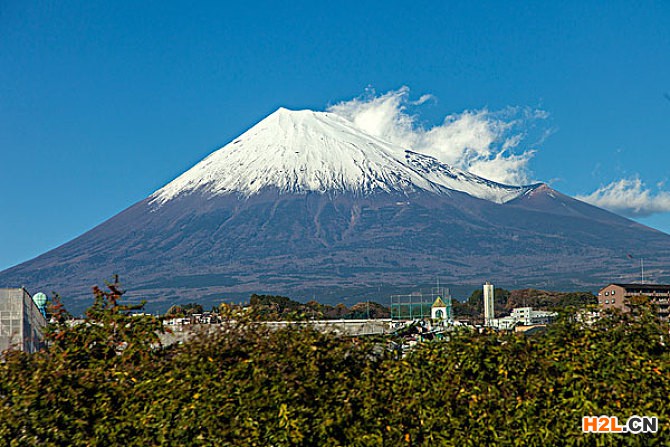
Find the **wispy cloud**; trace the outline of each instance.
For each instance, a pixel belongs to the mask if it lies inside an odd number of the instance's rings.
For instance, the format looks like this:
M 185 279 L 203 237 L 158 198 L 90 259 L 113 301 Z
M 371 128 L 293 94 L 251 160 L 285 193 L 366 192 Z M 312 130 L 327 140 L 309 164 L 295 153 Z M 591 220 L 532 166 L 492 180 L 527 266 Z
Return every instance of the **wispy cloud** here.
M 657 185 L 659 190 L 653 191 L 647 187 L 637 176 L 636 178 L 622 179 L 601 187 L 589 195 L 581 196 L 576 196 L 576 198 L 596 206 L 630 217 L 643 217 L 658 213 L 670 212 L 670 192 L 661 190 L 662 184 Z
M 409 99 L 409 88 L 403 87 L 380 95 L 371 90 L 361 97 L 339 103 L 328 108 L 329 112 L 335 113 L 349 119 L 358 127 L 368 133 L 388 141 L 434 157 L 450 165 L 498 182 L 516 185 L 530 183 L 529 163 L 536 151 L 531 148 L 520 148 L 529 130 L 536 121 L 546 119 L 548 114 L 541 110 L 513 107 L 493 112 L 486 109 L 467 111 L 446 116 L 441 124 L 426 128 L 419 124 L 418 116 L 409 111 L 435 99 L 432 95 L 423 95 L 416 102 Z

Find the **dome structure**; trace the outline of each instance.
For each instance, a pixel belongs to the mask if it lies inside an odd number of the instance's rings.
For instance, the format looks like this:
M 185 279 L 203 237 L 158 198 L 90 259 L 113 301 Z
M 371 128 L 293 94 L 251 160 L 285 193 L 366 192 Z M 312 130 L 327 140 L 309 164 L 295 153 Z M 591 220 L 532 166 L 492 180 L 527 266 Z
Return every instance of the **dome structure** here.
M 34 302 L 40 311 L 42 315 L 46 316 L 46 308 L 47 298 L 46 294 L 42 293 L 43 292 L 38 292 L 32 297 Z

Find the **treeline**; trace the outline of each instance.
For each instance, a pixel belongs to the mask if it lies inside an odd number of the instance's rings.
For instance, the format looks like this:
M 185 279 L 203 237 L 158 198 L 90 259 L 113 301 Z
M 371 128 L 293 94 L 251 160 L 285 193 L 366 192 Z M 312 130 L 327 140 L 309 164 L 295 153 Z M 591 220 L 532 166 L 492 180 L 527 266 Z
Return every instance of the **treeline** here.
M 341 303 L 334 306 L 320 303 L 314 300 L 304 303 L 299 302 L 285 296 L 277 295 L 251 294 L 249 304 L 256 316 L 263 320 L 275 319 L 279 320 L 302 319 L 345 319 L 390 318 L 390 309 L 374 301 L 360 302 L 349 307 Z M 202 305 L 198 303 L 188 303 L 186 304 L 176 304 L 170 307 L 165 314 L 166 317 L 187 317 L 205 313 Z M 226 308 L 231 305 L 224 303 L 219 306 L 214 307 L 209 311 L 216 314 L 220 313 L 222 308 Z M 241 308 L 241 306 L 231 306 Z
M 184 317 L 203 313 L 204 309 L 202 305 L 198 303 L 188 303 L 184 304 L 176 304 L 171 306 L 164 315 L 171 317 Z M 218 309 L 214 308 L 214 311 L 218 312 Z
M 670 350 L 667 345 L 667 329 L 647 312 L 639 311 L 638 316 L 612 315 L 589 327 L 566 316 L 534 338 L 512 334 L 453 332 L 448 341 L 424 343 L 401 357 L 389 345 L 392 339 L 352 338 L 321 333 L 300 325 L 272 331 L 232 310 L 220 332 L 208 333 L 182 345 L 159 349 L 156 332 L 161 330 L 160 321 L 150 316 L 130 316 L 133 308 L 120 304 L 121 292 L 114 283 L 109 291 L 96 290 L 94 303 L 82 324 L 71 326 L 55 312 L 58 321 L 48 332 L 49 349 L 34 355 L 8 352 L 0 364 L 0 441 L 7 446 L 170 446 L 174 445 L 307 446 L 323 445 L 364 446 L 515 446 L 666 445 L 670 435 Z M 591 415 L 617 415 L 622 422 L 631 415 L 658 416 L 660 433 L 640 435 L 582 434 L 581 417 Z
M 582 307 L 588 305 L 593 305 L 597 304 L 597 298 L 592 292 L 561 292 L 532 289 L 513 290 L 509 295 L 505 307 L 507 311 L 518 307 L 532 307 L 536 309 L 551 310 L 556 310 L 572 306 Z
M 372 301 L 366 302 L 360 302 L 348 307 L 341 303 L 334 306 L 322 304 L 314 300 L 308 302 L 304 304 L 284 296 L 252 294 L 250 298 L 250 304 L 263 319 L 285 319 L 298 318 L 321 319 L 355 319 L 378 318 L 390 318 L 390 309 L 378 303 Z

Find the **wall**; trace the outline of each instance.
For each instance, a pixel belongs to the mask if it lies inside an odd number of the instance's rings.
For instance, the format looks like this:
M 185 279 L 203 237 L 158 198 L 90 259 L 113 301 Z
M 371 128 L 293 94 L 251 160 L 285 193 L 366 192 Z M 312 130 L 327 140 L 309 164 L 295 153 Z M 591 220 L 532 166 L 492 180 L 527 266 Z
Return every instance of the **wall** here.
M 42 330 L 47 323 L 34 303 L 31 296 L 25 289 L 19 288 L 12 289 L 0 289 L 0 352 L 12 348 L 32 352 L 39 350 L 42 345 Z

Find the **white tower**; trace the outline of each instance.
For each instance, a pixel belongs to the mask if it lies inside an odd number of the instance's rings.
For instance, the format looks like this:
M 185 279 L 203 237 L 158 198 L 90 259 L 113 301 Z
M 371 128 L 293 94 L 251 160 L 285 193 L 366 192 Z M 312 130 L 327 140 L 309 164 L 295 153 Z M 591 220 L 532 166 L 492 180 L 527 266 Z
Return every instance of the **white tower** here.
M 494 306 L 494 286 L 487 281 L 483 286 L 484 315 L 484 326 L 491 326 L 492 321 L 495 317 Z

